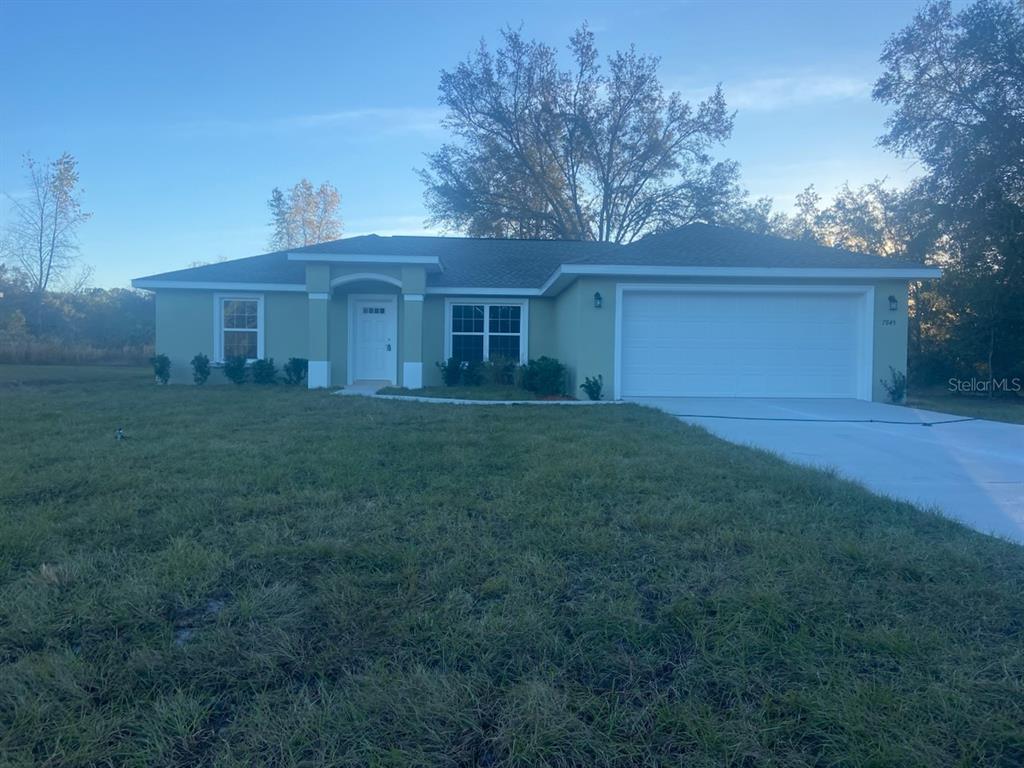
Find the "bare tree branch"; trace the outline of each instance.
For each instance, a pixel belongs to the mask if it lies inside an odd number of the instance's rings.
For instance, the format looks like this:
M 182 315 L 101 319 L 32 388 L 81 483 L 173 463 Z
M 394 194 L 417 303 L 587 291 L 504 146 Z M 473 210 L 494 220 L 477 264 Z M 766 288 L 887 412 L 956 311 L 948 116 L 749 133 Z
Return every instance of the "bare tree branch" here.
M 336 188 L 327 181 L 315 189 L 308 179 L 303 178 L 286 193 L 277 188 L 273 189 L 268 205 L 271 215 L 270 226 L 274 229 L 269 241 L 269 247 L 275 250 L 281 250 L 315 244 L 339 238 L 342 231 L 342 223 L 338 213 L 341 198 Z
M 542 43 L 525 40 L 517 30 L 504 30 L 501 48 L 493 54 L 484 45 L 453 70 L 441 73 L 440 102 L 449 110 L 442 124 L 459 139 L 428 155 L 428 169 L 420 171 L 431 223 L 475 235 L 611 240 L 625 242 L 680 221 L 705 217 L 723 208 L 705 205 L 710 182 L 723 185 L 716 197 L 723 202 L 736 189 L 736 165 L 712 163 L 710 149 L 730 136 L 733 117 L 727 110 L 721 89 L 694 108 L 675 93 L 666 96 L 657 75 L 658 60 L 629 49 L 607 59 L 607 74 L 602 74 L 592 33 L 584 25 L 569 41 L 574 67 L 566 72 L 558 68 L 556 50 Z
M 8 196 L 14 210 L 14 220 L 5 237 L 6 249 L 17 264 L 31 292 L 35 294 L 40 326 L 43 298 L 53 283 L 65 276 L 77 259 L 78 253 L 77 231 L 80 226 L 90 218 L 91 214 L 82 211 L 79 198 L 81 193 L 76 159 L 67 152 L 54 161 L 45 163 L 36 162 L 30 155 L 25 155 L 24 162 L 30 195 L 24 199 Z

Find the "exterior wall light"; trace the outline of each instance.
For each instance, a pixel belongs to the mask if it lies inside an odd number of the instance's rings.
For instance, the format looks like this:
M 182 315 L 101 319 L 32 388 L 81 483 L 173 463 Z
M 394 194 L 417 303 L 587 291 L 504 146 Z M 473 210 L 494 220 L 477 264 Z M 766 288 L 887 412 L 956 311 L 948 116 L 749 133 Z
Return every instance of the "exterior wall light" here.
M 898 307 L 898 301 L 895 295 L 891 295 L 888 297 L 889 307 L 889 311 L 893 312 L 897 311 Z
M 594 308 L 599 309 L 602 307 L 603 302 L 603 298 L 600 292 L 595 292 L 593 298 Z

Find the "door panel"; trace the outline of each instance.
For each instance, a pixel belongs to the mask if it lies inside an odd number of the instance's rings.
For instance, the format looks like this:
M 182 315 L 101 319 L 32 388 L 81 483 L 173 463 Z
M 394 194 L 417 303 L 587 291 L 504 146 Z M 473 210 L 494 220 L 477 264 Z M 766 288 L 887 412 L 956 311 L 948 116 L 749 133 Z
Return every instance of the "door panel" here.
M 396 303 L 391 301 L 359 300 L 353 302 L 354 319 L 353 380 L 388 380 L 395 384 L 395 378 L 397 355 L 397 340 L 396 336 L 397 322 Z

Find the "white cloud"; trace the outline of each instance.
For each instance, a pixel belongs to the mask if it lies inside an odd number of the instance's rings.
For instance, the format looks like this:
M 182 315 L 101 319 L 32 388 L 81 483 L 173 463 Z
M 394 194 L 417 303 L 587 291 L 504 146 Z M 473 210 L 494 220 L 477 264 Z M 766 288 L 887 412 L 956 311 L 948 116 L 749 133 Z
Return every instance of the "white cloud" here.
M 871 90 L 871 82 L 859 78 L 827 75 L 806 75 L 757 79 L 737 84 L 727 91 L 727 99 L 735 108 L 762 111 L 770 111 L 791 106 L 820 102 L 869 98 Z
M 391 135 L 414 134 L 432 134 L 441 131 L 440 122 L 444 112 L 438 108 L 404 107 L 400 108 L 366 107 L 325 113 L 249 119 L 224 119 L 202 120 L 180 124 L 175 127 L 175 132 L 188 137 L 207 136 L 229 136 L 289 133 L 327 128 L 344 127 L 364 133 Z
M 722 81 L 727 105 L 734 110 L 764 112 L 817 103 L 850 100 L 870 99 L 872 83 L 868 80 L 857 77 L 841 75 L 794 74 L 782 76 L 758 78 L 742 81 Z M 684 96 L 691 100 L 700 100 L 712 92 L 712 87 L 683 89 Z

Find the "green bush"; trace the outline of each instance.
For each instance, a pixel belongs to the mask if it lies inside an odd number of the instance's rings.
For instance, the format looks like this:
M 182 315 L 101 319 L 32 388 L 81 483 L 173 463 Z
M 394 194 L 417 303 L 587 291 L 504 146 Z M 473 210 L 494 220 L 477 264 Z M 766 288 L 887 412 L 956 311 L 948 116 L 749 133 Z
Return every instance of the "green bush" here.
M 210 375 L 210 366 L 209 359 L 204 353 L 199 353 L 192 358 L 191 363 L 193 370 L 193 375 L 194 383 L 198 385 L 204 384 L 208 379 Z
M 308 360 L 305 358 L 299 358 L 291 357 L 282 369 L 285 376 L 286 383 L 295 386 L 300 385 L 306 379 L 308 372 Z
M 890 365 L 890 380 L 880 379 L 880 382 L 887 393 L 890 401 L 895 404 L 901 404 L 905 401 L 907 392 L 907 377 L 902 371 L 898 371 Z
M 584 383 L 580 385 L 580 389 L 584 390 L 589 399 L 593 401 L 601 400 L 603 387 L 603 376 L 599 374 L 595 377 L 586 377 Z
M 171 363 L 169 358 L 165 354 L 160 354 L 150 358 L 150 362 L 153 368 L 155 377 L 162 385 L 167 385 L 170 375 Z
M 275 384 L 277 377 L 277 370 L 272 357 L 267 359 L 258 359 L 252 362 L 252 374 L 254 383 L 264 385 Z
M 239 356 L 235 356 L 226 359 L 223 366 L 224 375 L 232 382 L 239 385 L 245 383 L 247 376 L 247 361 L 245 357 Z
M 446 362 L 441 362 L 435 363 L 441 372 L 443 383 L 447 386 L 452 387 L 459 386 L 462 380 L 462 362 L 451 356 Z
M 527 364 L 524 372 L 523 381 L 524 388 L 535 393 L 540 396 L 551 396 L 564 394 L 566 377 L 566 367 L 556 359 L 544 356 L 534 360 L 530 360 Z
M 484 363 L 477 361 L 467 361 L 462 363 L 462 381 L 463 385 L 472 387 L 482 385 L 485 379 L 485 372 Z
M 492 386 L 499 387 L 516 386 L 518 364 L 516 361 L 505 358 L 497 358 L 484 363 L 482 366 L 484 380 Z

